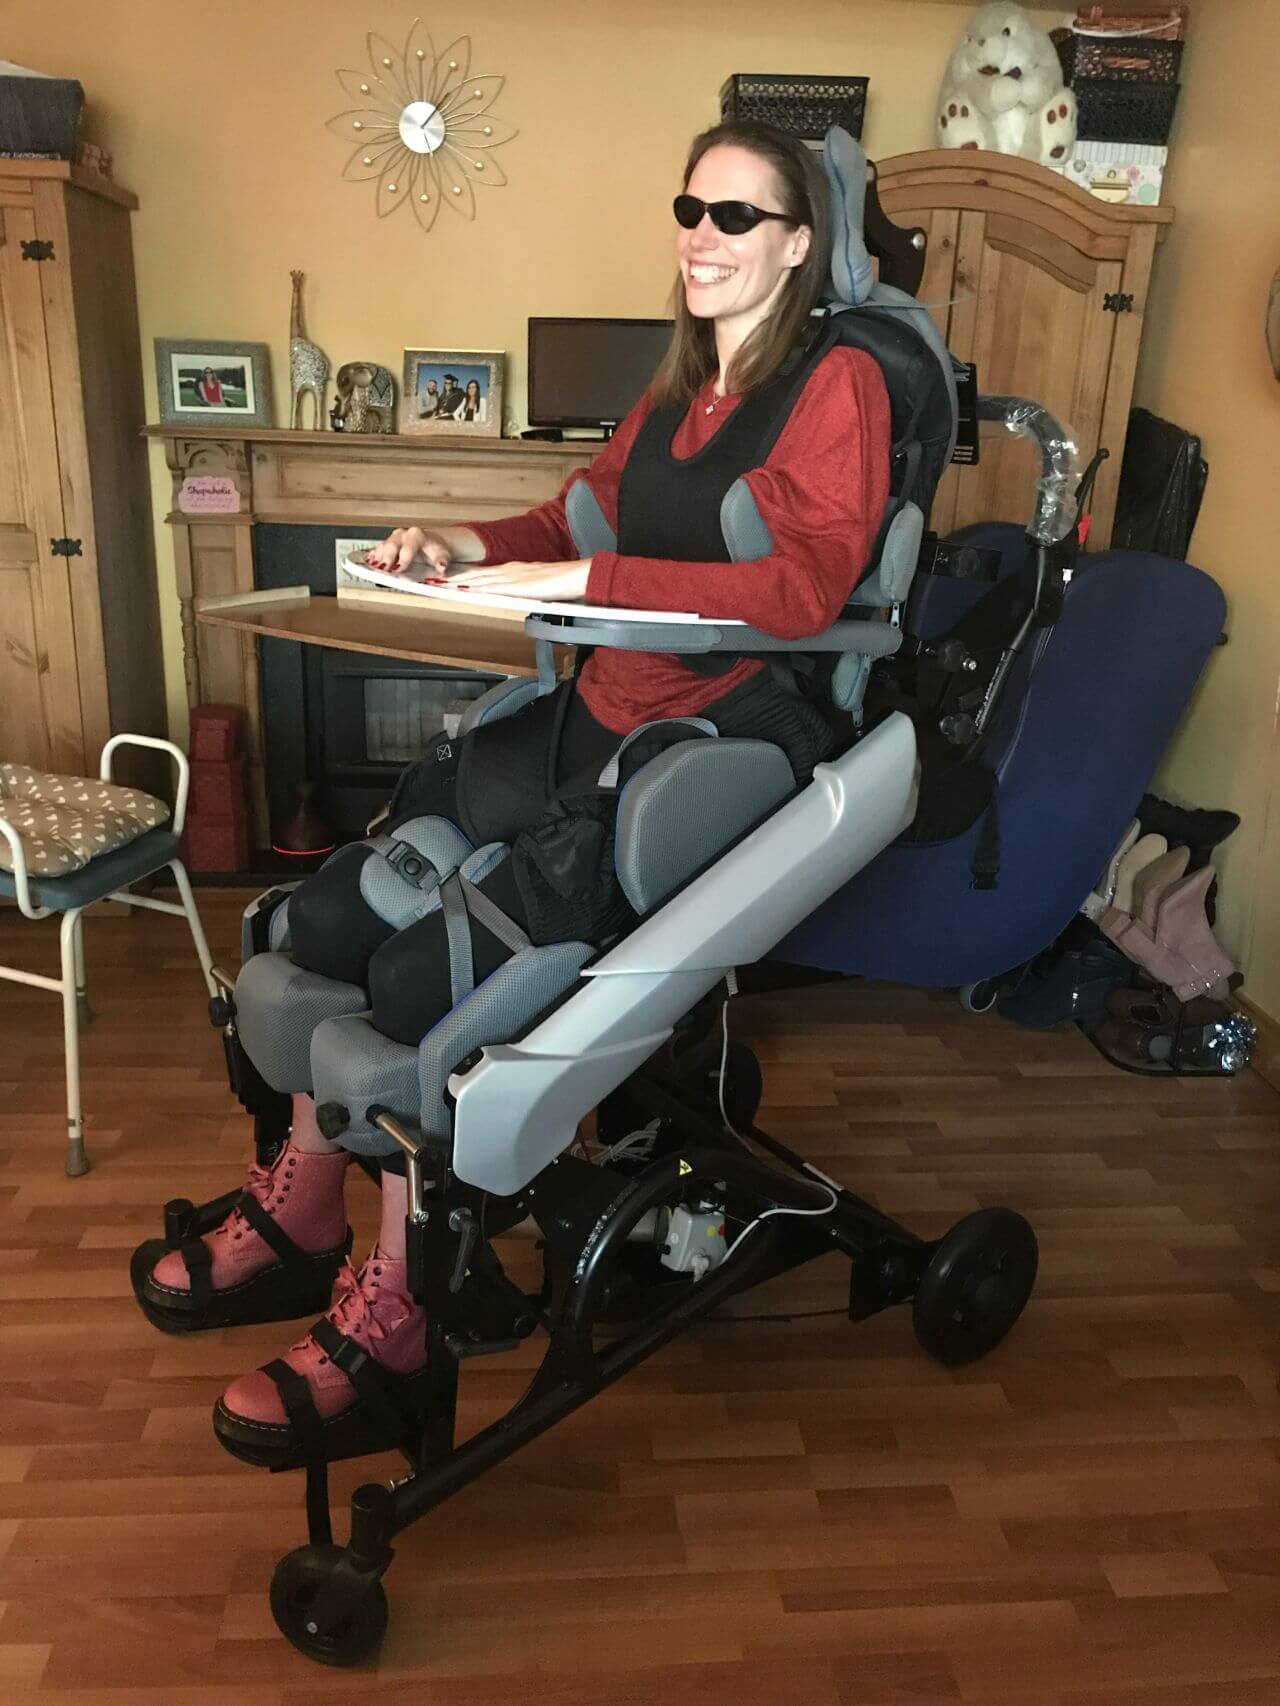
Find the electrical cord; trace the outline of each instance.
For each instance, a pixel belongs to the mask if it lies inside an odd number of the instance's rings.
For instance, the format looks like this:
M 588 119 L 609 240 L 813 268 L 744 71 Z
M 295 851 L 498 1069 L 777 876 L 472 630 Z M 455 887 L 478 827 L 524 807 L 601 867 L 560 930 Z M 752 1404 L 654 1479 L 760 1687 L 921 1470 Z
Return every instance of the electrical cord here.
M 765 1219 L 776 1215 L 819 1216 L 832 1213 L 838 1205 L 840 1187 L 805 1161 L 806 1170 L 814 1174 L 831 1199 L 825 1206 L 813 1210 L 780 1206 L 765 1210 L 740 1231 L 726 1251 L 721 1263 L 728 1261 L 747 1236 Z M 722 1031 L 723 1037 L 719 1072 L 718 1095 L 719 1108 L 725 1128 L 741 1142 L 745 1143 L 749 1140 L 734 1127 L 729 1117 L 725 1100 L 725 1089 L 729 1040 L 728 1017 L 729 1000 L 738 992 L 736 973 L 731 967 L 725 976 L 727 994 L 722 1004 Z

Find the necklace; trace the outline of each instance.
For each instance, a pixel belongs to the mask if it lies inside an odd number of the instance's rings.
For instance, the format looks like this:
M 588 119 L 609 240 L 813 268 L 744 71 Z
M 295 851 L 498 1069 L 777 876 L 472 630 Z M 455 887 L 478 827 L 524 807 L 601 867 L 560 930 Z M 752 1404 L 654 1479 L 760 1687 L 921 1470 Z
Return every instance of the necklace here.
M 711 400 L 705 408 L 704 413 L 708 416 L 712 415 L 718 402 L 723 400 L 722 396 L 718 396 L 713 390 Z

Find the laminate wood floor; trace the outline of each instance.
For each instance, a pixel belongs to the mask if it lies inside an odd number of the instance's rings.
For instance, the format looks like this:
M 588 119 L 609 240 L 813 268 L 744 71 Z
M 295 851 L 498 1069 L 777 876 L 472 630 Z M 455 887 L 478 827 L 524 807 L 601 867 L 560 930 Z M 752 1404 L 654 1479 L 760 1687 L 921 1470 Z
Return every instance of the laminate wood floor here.
M 0 1702 L 91 1706 L 332 1706 L 352 1700 L 455 1706 L 868 1706 L 928 1701 L 987 1706 L 1253 1706 L 1280 1702 L 1280 1216 L 1280 1098 L 1257 1079 L 1148 1081 L 1109 1068 L 1074 1031 L 1035 1035 L 960 1011 L 952 994 L 833 985 L 740 1002 L 734 1031 L 754 1042 L 767 1071 L 763 1125 L 927 1236 L 978 1206 L 1007 1203 L 1028 1214 L 1042 1241 L 1041 1282 L 1022 1323 L 988 1360 L 952 1373 L 924 1360 L 901 1309 L 854 1328 L 839 1318 L 713 1321 L 699 1327 L 402 1537 L 387 1581 L 393 1621 L 376 1671 L 325 1672 L 278 1637 L 265 1598 L 274 1561 L 304 1538 L 300 1481 L 238 1466 L 212 1440 L 208 1408 L 226 1381 L 289 1342 L 288 1326 L 167 1339 L 146 1325 L 129 1292 L 127 1257 L 170 1195 L 209 1196 L 236 1183 L 247 1153 L 248 1125 L 230 1098 L 185 933 L 177 921 L 147 915 L 88 919 L 89 990 L 98 1015 L 83 1048 L 93 1172 L 74 1182 L 62 1176 L 61 1026 L 56 998 L 0 983 Z M 471 1433 L 516 1399 L 537 1356 L 534 1343 L 463 1369 L 460 1427 Z M 741 1316 L 842 1304 L 848 1264 L 834 1256 L 736 1301 Z M 0 960 L 51 970 L 57 933 L 0 913 Z M 233 964 L 241 895 L 205 890 L 200 897 L 216 955 Z M 384 1458 L 335 1471 L 341 1513 L 350 1487 L 394 1466 Z M 360 1238 L 376 1221 L 373 1189 L 359 1177 L 349 1193 Z

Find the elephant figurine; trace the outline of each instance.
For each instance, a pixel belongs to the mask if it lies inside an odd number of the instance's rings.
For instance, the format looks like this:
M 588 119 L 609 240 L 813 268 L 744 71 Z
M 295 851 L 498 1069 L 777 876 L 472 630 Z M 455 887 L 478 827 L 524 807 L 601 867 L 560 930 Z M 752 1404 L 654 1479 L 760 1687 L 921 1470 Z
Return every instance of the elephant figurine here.
M 333 412 L 335 428 L 351 433 L 390 433 L 395 431 L 395 381 L 390 371 L 383 366 L 369 361 L 354 361 L 341 366 L 336 375 L 337 401 Z

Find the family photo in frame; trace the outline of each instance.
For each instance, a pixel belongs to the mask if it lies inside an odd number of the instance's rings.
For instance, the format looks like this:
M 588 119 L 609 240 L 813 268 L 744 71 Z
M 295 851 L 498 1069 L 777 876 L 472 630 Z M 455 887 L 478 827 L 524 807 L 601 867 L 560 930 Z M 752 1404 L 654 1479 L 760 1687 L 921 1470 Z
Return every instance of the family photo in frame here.
M 453 433 L 497 438 L 501 436 L 505 356 L 501 353 L 449 350 L 405 349 L 399 431 L 408 434 Z

